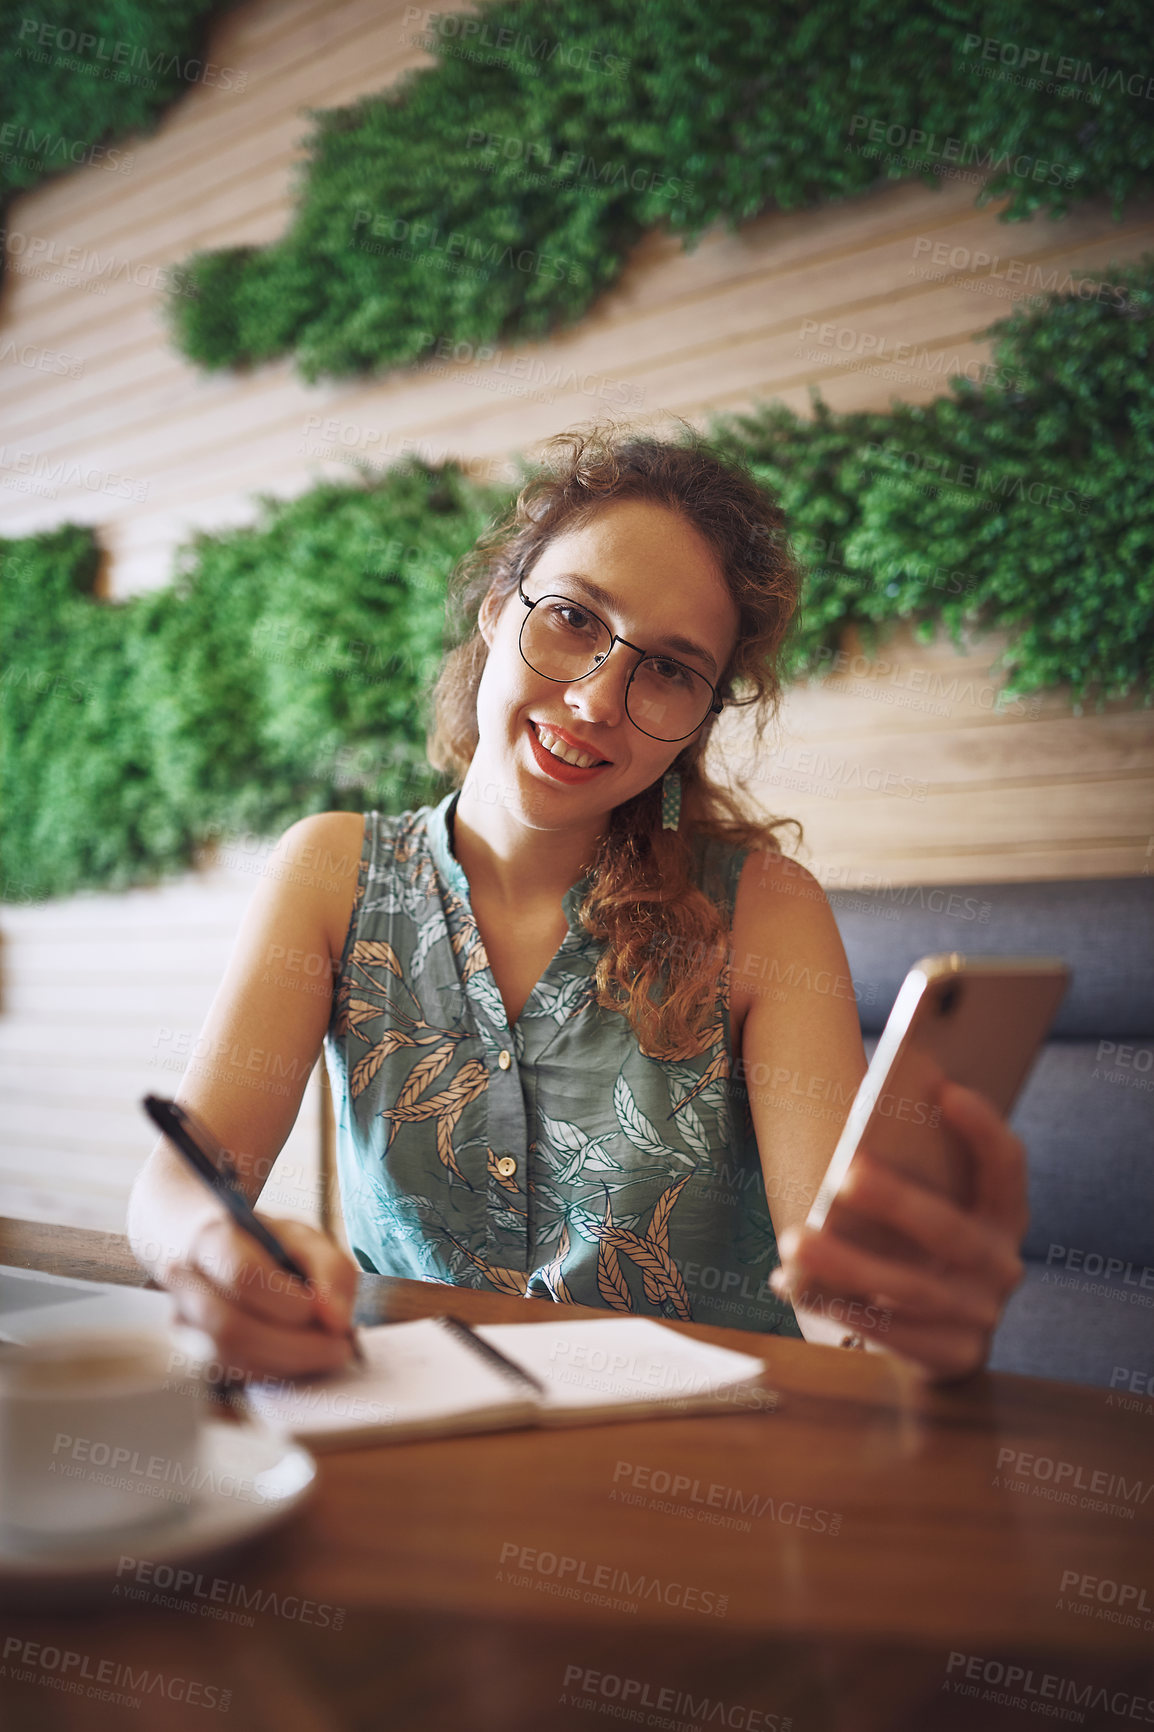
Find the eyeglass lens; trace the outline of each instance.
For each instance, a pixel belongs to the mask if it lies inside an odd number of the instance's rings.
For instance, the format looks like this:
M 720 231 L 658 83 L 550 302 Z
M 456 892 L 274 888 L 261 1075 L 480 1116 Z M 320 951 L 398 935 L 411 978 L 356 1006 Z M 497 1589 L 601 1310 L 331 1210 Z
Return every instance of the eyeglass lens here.
M 526 617 L 519 642 L 526 660 L 535 671 L 550 679 L 571 682 L 589 675 L 612 647 L 612 637 L 604 623 L 579 604 L 552 594 L 537 601 Z M 627 688 L 626 711 L 637 726 L 655 738 L 670 740 L 686 737 L 703 721 L 713 701 L 713 689 L 705 679 L 681 663 L 661 656 L 646 656 L 637 667 Z

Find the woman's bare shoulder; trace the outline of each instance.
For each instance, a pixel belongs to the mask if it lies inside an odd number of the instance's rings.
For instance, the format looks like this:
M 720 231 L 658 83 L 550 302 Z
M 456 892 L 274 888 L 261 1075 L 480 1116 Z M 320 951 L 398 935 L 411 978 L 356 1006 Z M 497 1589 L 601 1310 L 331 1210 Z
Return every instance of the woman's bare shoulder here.
M 760 998 L 785 999 L 789 987 L 815 969 L 848 976 L 848 968 L 833 910 L 821 885 L 812 872 L 792 858 L 771 850 L 759 850 L 746 858 L 737 885 L 731 939 L 731 1015 L 735 1045 L 744 1026 L 746 1014 Z
M 339 845 L 347 851 L 354 848 L 359 862 L 366 815 L 360 812 L 330 811 L 310 815 L 298 820 L 283 833 L 280 844 L 291 842 L 293 849 L 324 848 Z
M 328 932 L 331 954 L 341 954 L 355 899 L 364 836 L 365 814 L 354 812 L 331 811 L 309 815 L 290 825 L 277 842 L 270 865 L 298 891 L 315 904 Z
M 829 911 L 830 905 L 821 884 L 811 871 L 796 860 L 776 850 L 761 849 L 748 853 L 739 875 L 735 905 L 735 935 L 738 920 L 763 919 L 768 911 L 782 912 L 816 907 L 824 913 Z

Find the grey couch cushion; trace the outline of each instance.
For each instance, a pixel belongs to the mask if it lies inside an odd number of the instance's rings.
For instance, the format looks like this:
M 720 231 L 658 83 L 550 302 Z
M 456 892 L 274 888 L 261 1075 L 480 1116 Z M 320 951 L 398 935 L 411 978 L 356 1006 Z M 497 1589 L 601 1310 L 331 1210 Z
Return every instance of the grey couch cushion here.
M 1030 1221 L 1023 1255 L 1055 1261 L 1054 1245 L 1087 1255 L 1154 1265 L 1154 1087 L 1154 1078 L 1098 1059 L 1099 1042 L 1052 1042 L 1043 1048 L 1011 1116 L 1011 1125 L 1026 1145 L 1029 1159 Z
M 1028 1263 L 1024 1282 L 1008 1303 L 992 1346 L 990 1368 L 1105 1385 L 1154 1369 L 1154 908 L 1154 879 L 927 887 L 830 894 L 855 982 L 867 1053 L 872 1053 L 907 968 L 922 955 L 954 950 L 967 954 L 1052 954 L 1067 960 L 1073 975 L 1063 1005 L 1010 1118 L 1028 1151 L 1031 1220 L 1022 1251 Z
M 1128 1400 L 1131 1375 L 1144 1379 L 1154 1374 L 1154 1287 L 1142 1286 L 1139 1271 L 1131 1269 L 1129 1285 L 1115 1277 L 1108 1282 L 1029 1263 L 1023 1283 L 1008 1302 L 992 1345 L 988 1368 L 1117 1388 Z
M 1051 1031 L 1056 1038 L 1141 1038 L 1154 1030 L 1154 876 L 1128 879 L 1010 883 L 993 885 L 892 887 L 888 889 L 829 893 L 858 993 L 864 1032 L 880 1033 L 908 967 L 923 955 L 955 950 L 964 953 L 1058 955 L 1071 965 L 1072 979 Z

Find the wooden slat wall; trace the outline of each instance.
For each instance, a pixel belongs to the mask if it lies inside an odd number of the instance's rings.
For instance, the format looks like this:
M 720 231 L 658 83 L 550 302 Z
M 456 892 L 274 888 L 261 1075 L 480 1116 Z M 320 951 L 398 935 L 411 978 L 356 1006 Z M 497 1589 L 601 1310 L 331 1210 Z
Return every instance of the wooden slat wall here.
M 513 377 L 511 349 L 494 363 L 305 387 L 285 362 L 246 376 L 200 375 L 169 346 L 162 315 L 162 272 L 197 249 L 274 240 L 285 228 L 309 108 L 336 106 L 383 87 L 428 56 L 410 41 L 401 0 L 250 0 L 216 25 L 209 56 L 233 72 L 233 89 L 196 85 L 133 152 L 130 173 L 86 167 L 17 199 L 9 214 L 9 271 L 0 306 L 0 533 L 18 535 L 72 520 L 98 525 L 108 553 L 108 593 L 118 597 L 169 581 L 174 550 L 193 530 L 251 521 L 256 490 L 292 497 L 321 477 L 348 475 L 346 456 L 387 464 L 404 449 L 471 460 L 490 474 L 509 474 L 508 453 L 607 409 L 693 420 L 775 395 L 805 413 L 815 384 L 838 410 L 931 399 L 952 373 L 991 354 L 976 335 L 1039 283 L 1035 271 L 1097 279 L 1154 245 L 1154 202 L 1133 206 L 1118 225 L 1101 205 L 1077 207 L 1066 221 L 1005 225 L 972 204 L 976 186 L 895 184 L 826 210 L 764 216 L 733 235 L 717 228 L 689 255 L 671 235 L 652 233 L 637 248 L 620 283 L 575 330 L 520 348 L 529 370 Z M 719 737 L 731 761 L 749 767 L 758 803 L 806 822 L 806 857 L 827 884 L 1126 874 L 1150 869 L 1151 745 L 1148 713 L 1125 704 L 1079 718 L 1058 693 L 1000 717 L 991 708 L 998 640 L 924 648 L 899 633 L 878 668 L 858 663 L 826 684 L 790 692 L 776 740 L 751 743 L 734 717 Z M 179 1033 L 194 1040 L 224 966 L 252 881 L 220 867 L 160 889 L 0 912 L 0 1212 L 119 1227 L 129 1184 L 152 1139 L 136 1098 L 180 1075 L 163 1064 Z M 316 1079 L 263 1202 L 315 1216 Z M 57 376 L 43 354 L 67 356 L 74 376 Z M 87 473 L 87 484 L 51 478 L 60 465 Z M 890 363 L 896 343 L 916 346 L 916 359 Z M 937 245 L 952 250 L 944 272 L 932 259 Z
M 871 662 L 852 633 L 846 635 L 843 671 L 787 691 L 774 738 L 760 743 L 739 727 L 730 730 L 717 763 L 749 779 L 757 806 L 769 815 L 797 817 L 804 824 L 804 845 L 796 852 L 827 888 L 1129 876 L 1154 870 L 1154 732 L 1151 711 L 1127 702 L 1108 703 L 1100 714 L 1077 715 L 1061 692 L 1038 693 L 998 708 L 1003 679 L 995 666 L 1007 640 L 995 635 L 972 638 L 960 654 L 948 640 L 922 646 L 902 627 Z
M 174 1094 L 224 971 L 237 927 L 255 885 L 251 873 L 222 865 L 162 886 L 116 895 L 85 895 L 46 905 L 4 906 L 0 950 L 0 1213 L 122 1231 L 130 1183 L 155 1142 L 155 1131 L 138 1104 L 144 1093 Z M 317 1218 L 319 1087 L 314 1071 L 297 1120 L 266 1185 L 262 1204 L 283 1214 Z

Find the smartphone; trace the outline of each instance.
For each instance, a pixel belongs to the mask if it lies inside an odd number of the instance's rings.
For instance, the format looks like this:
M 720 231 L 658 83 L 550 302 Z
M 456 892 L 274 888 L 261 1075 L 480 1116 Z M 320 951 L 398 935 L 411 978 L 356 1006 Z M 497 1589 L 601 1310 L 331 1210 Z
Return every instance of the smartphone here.
M 805 1224 L 817 1228 L 832 1216 L 839 1236 L 876 1253 L 924 1266 L 933 1260 L 900 1230 L 855 1213 L 838 1195 L 859 1147 L 914 1180 L 966 1207 L 974 1202 L 974 1176 L 967 1147 L 943 1120 L 937 1100 L 938 1087 L 947 1078 L 975 1089 L 1008 1117 L 1065 992 L 1071 972 L 1062 960 L 1044 957 L 968 957 L 953 953 L 924 957 L 912 966 L 904 980 Z

